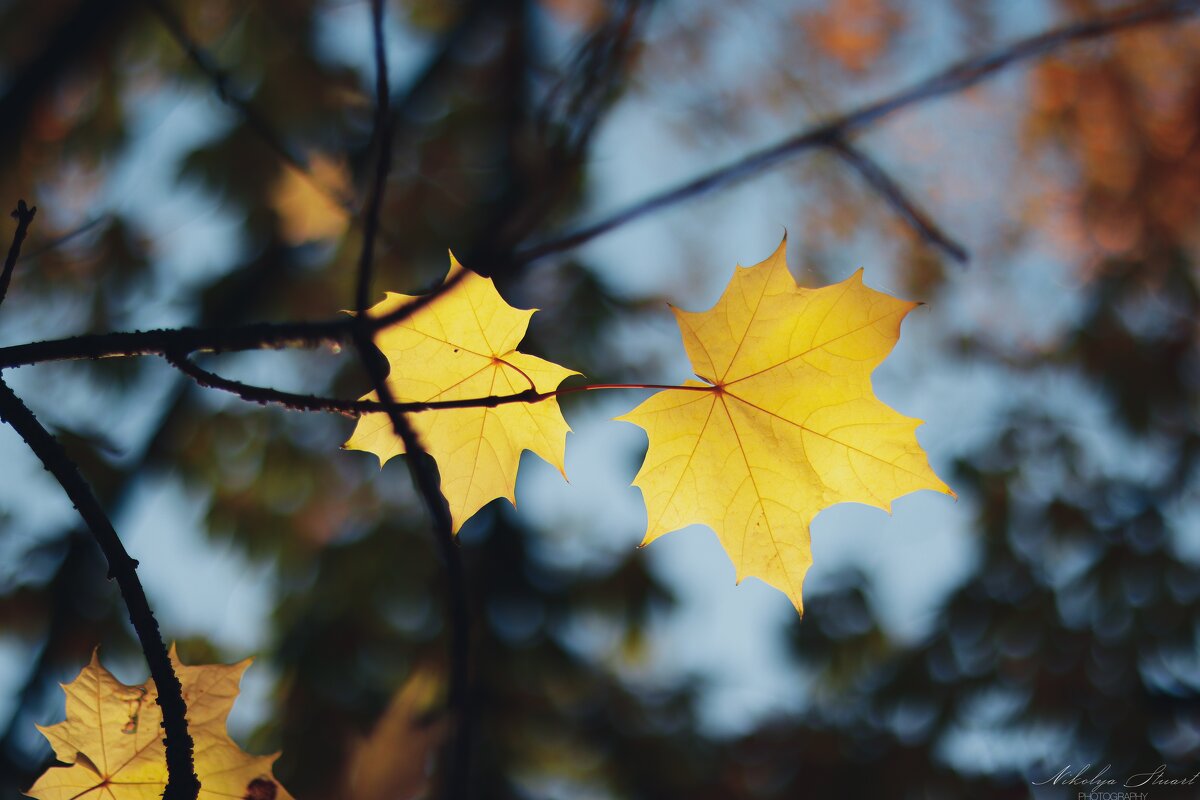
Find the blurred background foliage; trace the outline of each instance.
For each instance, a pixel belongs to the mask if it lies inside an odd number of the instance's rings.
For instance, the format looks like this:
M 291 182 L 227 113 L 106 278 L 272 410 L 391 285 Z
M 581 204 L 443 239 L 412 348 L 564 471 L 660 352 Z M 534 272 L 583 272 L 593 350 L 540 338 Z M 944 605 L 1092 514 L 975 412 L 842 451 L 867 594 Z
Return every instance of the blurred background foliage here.
M 951 377 L 988 375 L 992 421 L 933 455 L 971 518 L 969 563 L 916 632 L 894 630 L 870 573 L 848 568 L 810 587 L 806 618 L 780 632 L 806 702 L 720 735 L 701 723 L 702 679 L 640 680 L 651 621 L 677 612 L 671 588 L 638 551 L 579 563 L 548 558 L 537 525 L 496 502 L 462 532 L 473 619 L 474 790 L 487 798 L 1019 797 L 1066 765 L 1110 764 L 1117 775 L 1156 767 L 1187 776 L 1200 769 L 1200 548 L 1197 541 L 1198 398 L 1196 245 L 1200 222 L 1200 24 L 1189 22 L 1141 29 L 1062 51 L 1004 76 L 1005 94 L 979 88 L 943 103 L 942 134 L 956 148 L 956 118 L 1003 122 L 1008 159 L 962 175 L 943 168 L 941 151 L 903 124 L 874 139 L 902 180 L 973 252 L 972 266 L 947 263 L 834 157 L 814 156 L 783 170 L 796 195 L 779 201 L 798 273 L 814 283 L 872 242 L 896 291 L 946 310 L 922 341 Z M 374 153 L 365 2 L 286 0 L 227 1 L 0 2 L 0 198 L 26 197 L 41 208 L 2 318 L 3 343 L 157 325 L 323 318 L 350 304 L 360 230 L 355 219 Z M 628 346 L 639 325 L 655 326 L 668 292 L 630 291 L 595 250 L 560 254 L 525 267 L 515 253 L 578 219 L 607 164 L 593 146 L 607 120 L 647 101 L 668 109 L 674 141 L 653 147 L 711 153 L 717 162 L 781 119 L 794 129 L 947 63 L 1001 44 L 1008 31 L 1086 18 L 1116 7 L 1100 0 L 994 1 L 703 2 L 566 0 L 405 0 L 388 4 L 395 128 L 375 287 L 416 293 L 441 278 L 449 245 L 517 305 L 542 307 L 522 348 L 606 381 L 654 376 L 655 356 Z M 27 402 L 54 428 L 118 521 L 154 486 L 169 482 L 184 499 L 153 522 L 165 528 L 187 514 L 213 547 L 232 547 L 249 574 L 270 575 L 257 665 L 270 675 L 249 747 L 283 752 L 275 772 L 298 798 L 374 796 L 354 783 L 368 752 L 385 752 L 400 765 L 390 797 L 418 789 L 440 724 L 433 709 L 446 658 L 442 576 L 421 509 L 402 469 L 332 452 L 349 429 L 344 420 L 261 408 L 204 393 L 153 358 L 23 368 L 10 373 Z M 95 646 L 136 667 L 138 654 L 98 552 L 70 516 L 23 508 L 62 501 L 25 460 L 5 469 L 0 608 L 12 693 L 0 723 L 0 793 L 15 797 L 50 760 L 33 727 L 62 713 L 56 682 L 73 676 Z M 358 397 L 367 383 L 351 359 L 323 352 L 222 357 L 205 363 L 283 387 Z M 1050 251 L 1069 310 L 1050 325 L 994 287 L 1039 280 L 1014 267 L 1033 238 Z M 146 145 L 145 108 L 187 105 L 165 151 Z M 235 660 L 246 654 L 199 635 L 180 642 L 185 661 Z M 189 197 L 195 218 L 147 220 L 158 191 Z M 606 653 L 576 646 L 574 631 L 599 626 L 613 635 Z M 721 52 L 738 37 L 762 48 L 762 58 L 733 62 Z M 678 262 L 704 261 L 704 241 L 681 242 Z M 564 403 L 569 420 L 595 401 L 579 395 Z M 621 146 L 648 147 L 631 131 Z M 922 46 L 936 22 L 938 48 Z

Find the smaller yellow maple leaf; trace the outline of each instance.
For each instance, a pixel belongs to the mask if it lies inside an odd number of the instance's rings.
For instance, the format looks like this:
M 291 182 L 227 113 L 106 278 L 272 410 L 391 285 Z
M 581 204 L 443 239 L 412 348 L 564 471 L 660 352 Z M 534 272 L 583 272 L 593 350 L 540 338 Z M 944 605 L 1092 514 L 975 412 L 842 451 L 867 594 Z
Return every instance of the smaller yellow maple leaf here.
M 620 419 L 642 426 L 650 438 L 646 458 L 634 481 L 643 493 L 649 516 L 644 545 L 664 534 L 695 523 L 711 526 L 734 563 L 738 581 L 752 575 L 783 591 L 801 612 L 803 580 L 812 562 L 809 525 L 820 509 L 841 502 L 861 502 L 889 510 L 893 499 L 922 488 L 954 494 L 933 472 L 914 434 L 921 421 L 901 415 L 874 397 L 869 376 L 897 342 L 902 320 L 916 305 L 865 287 L 861 270 L 841 283 L 813 290 L 797 286 L 784 260 L 786 237 L 773 255 L 756 266 L 738 267 L 717 304 L 707 312 L 674 311 L 698 382 L 658 392 Z
M 490 280 L 468 271 L 452 288 L 399 323 L 379 331 L 375 342 L 392 367 L 386 382 L 397 402 L 426 402 L 512 395 L 533 389 L 540 393 L 554 391 L 566 377 L 579 373 L 516 350 L 536 309 L 520 310 L 507 305 Z M 454 531 L 492 499 L 503 497 L 515 505 L 515 482 L 521 452 L 529 450 L 564 472 L 565 441 L 569 428 L 554 397 L 535 403 L 511 403 L 489 408 L 438 409 L 413 413 L 409 417 L 425 449 L 437 461 L 443 489 L 452 515 Z M 376 453 L 382 464 L 406 451 L 385 413 L 363 414 L 345 448 Z M 389 292 L 385 299 L 366 312 L 373 317 L 383 316 L 416 298 Z M 450 253 L 451 268 L 447 281 L 464 269 Z M 378 399 L 373 392 L 362 399 Z
M 71 766 L 49 768 L 25 794 L 43 800 L 73 800 L 77 798 L 117 800 L 150 800 L 160 798 L 168 780 L 161 724 L 162 716 L 153 679 L 140 686 L 126 686 L 107 671 L 95 653 L 76 679 L 62 687 L 66 695 L 66 721 L 39 729 L 48 740 L 57 759 Z M 169 656 L 182 686 L 190 735 L 193 739 L 195 770 L 201 784 L 198 800 L 223 800 L 248 797 L 257 800 L 291 800 L 291 795 L 272 777 L 271 766 L 279 755 L 253 756 L 244 752 L 227 736 L 226 721 L 250 658 L 233 665 L 182 665 L 173 646 Z

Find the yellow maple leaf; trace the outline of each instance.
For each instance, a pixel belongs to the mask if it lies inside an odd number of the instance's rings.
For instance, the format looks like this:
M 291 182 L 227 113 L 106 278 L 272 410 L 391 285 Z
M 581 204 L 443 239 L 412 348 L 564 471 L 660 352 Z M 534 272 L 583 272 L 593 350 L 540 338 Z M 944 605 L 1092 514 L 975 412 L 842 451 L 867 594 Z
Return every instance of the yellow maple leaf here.
M 469 272 L 455 286 L 401 322 L 380 331 L 375 342 L 392 367 L 387 382 L 397 402 L 426 402 L 518 394 L 531 388 L 539 392 L 553 391 L 567 377 L 576 373 L 559 365 L 516 351 L 535 309 L 519 310 L 507 305 L 490 280 Z M 437 463 L 456 532 L 480 507 L 501 496 L 515 505 L 515 480 L 521 453 L 528 449 L 564 472 L 565 437 L 569 430 L 554 397 L 535 403 L 512 403 L 490 408 L 441 409 L 417 412 L 409 417 L 425 448 Z M 406 451 L 385 413 L 364 414 L 344 448 L 374 452 L 382 463 Z M 367 311 L 372 316 L 382 316 L 415 298 L 388 292 L 386 299 Z M 451 254 L 450 278 L 463 268 Z M 363 399 L 378 399 L 373 392 Z
M 153 679 L 140 686 L 126 686 L 108 672 L 95 654 L 75 680 L 62 686 L 66 696 L 66 721 L 47 727 L 37 726 L 49 742 L 57 758 L 71 766 L 49 768 L 25 794 L 43 800 L 70 800 L 88 798 L 115 800 L 148 800 L 160 798 L 168 781 L 160 711 Z M 172 647 L 170 657 L 183 689 L 190 734 L 193 738 L 195 770 L 201 784 L 198 800 L 225 800 L 229 798 L 252 798 L 256 800 L 290 800 L 290 795 L 272 776 L 271 767 L 278 755 L 252 756 L 241 750 L 227 735 L 226 722 L 249 659 L 232 665 L 182 665 Z
M 704 383 L 688 381 L 683 388 L 659 391 L 622 418 L 646 430 L 650 448 L 634 482 L 642 491 L 648 511 L 648 528 L 643 545 L 668 532 L 699 522 L 713 528 L 735 565 L 738 581 L 753 575 L 782 590 L 802 613 L 802 583 L 812 560 L 808 526 L 819 511 L 838 502 L 857 501 L 890 510 L 891 500 L 920 488 L 954 494 L 932 471 L 914 433 L 921 421 L 903 416 L 874 397 L 869 376 L 898 340 L 901 321 L 915 305 L 865 287 L 861 270 L 844 282 L 814 290 L 798 288 L 785 263 L 786 237 L 771 257 L 750 268 L 738 267 L 720 300 L 707 312 L 674 311 L 694 370 Z

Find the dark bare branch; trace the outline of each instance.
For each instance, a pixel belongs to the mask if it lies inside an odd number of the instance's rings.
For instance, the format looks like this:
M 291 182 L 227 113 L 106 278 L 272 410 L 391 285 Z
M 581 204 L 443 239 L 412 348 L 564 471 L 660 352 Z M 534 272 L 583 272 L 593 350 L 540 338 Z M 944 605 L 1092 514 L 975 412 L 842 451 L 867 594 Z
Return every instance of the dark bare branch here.
M 220 66 L 216 59 L 189 35 L 183 22 L 164 0 L 147 0 L 167 31 L 196 67 L 209 79 L 217 96 L 241 115 L 254 135 L 288 167 L 296 171 L 311 185 L 343 211 L 353 224 L 359 223 L 356 199 L 340 191 L 314 175 L 308 161 L 289 146 L 285 138 L 276 128 L 252 103 L 233 88 L 230 74 Z M 483 0 L 476 0 L 467 6 L 458 20 L 447 32 L 424 66 L 393 102 L 388 102 L 388 117 L 385 128 L 374 132 L 390 135 L 403 115 L 424 98 L 453 61 L 453 55 L 484 18 L 487 5 Z M 378 147 L 379 143 L 373 138 L 370 146 Z M 380 234 L 385 240 L 389 237 L 385 232 Z
M 253 132 L 284 164 L 295 170 L 323 195 L 334 203 L 350 216 L 354 214 L 354 198 L 344 194 L 320 180 L 313 174 L 307 160 L 293 152 L 283 137 L 275 128 L 251 103 L 232 87 L 230 74 L 222 69 L 211 55 L 190 37 L 182 21 L 164 0 L 146 0 L 171 36 L 192 62 L 211 82 L 216 93 L 221 100 L 239 113 Z
M 440 768 L 445 782 L 443 795 L 448 800 L 460 800 L 465 797 L 470 755 L 469 674 L 470 655 L 469 646 L 470 622 L 468 611 L 465 574 L 461 553 L 454 537 L 453 523 L 448 504 L 441 489 L 439 473 L 405 414 L 395 410 L 396 402 L 386 382 L 386 374 L 382 359 L 372 357 L 373 344 L 364 325 L 353 329 L 363 363 L 386 410 L 394 431 L 404 444 L 408 465 L 419 493 L 432 519 L 435 544 L 446 569 L 446 591 L 449 614 L 451 670 L 446 708 L 452 720 L 453 730 L 446 744 Z
M 521 251 L 516 256 L 517 263 L 528 263 L 554 253 L 574 248 L 618 227 L 650 214 L 756 175 L 803 152 L 841 141 L 903 109 L 971 87 L 1010 65 L 1040 57 L 1069 44 L 1096 39 L 1138 26 L 1171 22 L 1196 14 L 1200 9 L 1200 0 L 1176 0 L 1147 5 L 1139 3 L 1100 17 L 1075 23 L 1023 39 L 991 53 L 961 61 L 900 92 L 803 131 L 675 187 L 662 191 L 593 223 Z
M 391 163 L 391 130 L 386 51 L 382 21 L 383 7 L 381 2 L 373 0 L 372 5 L 373 38 L 376 78 L 376 107 L 372 139 L 377 145 L 376 161 L 363 220 L 364 229 L 362 246 L 359 258 L 354 307 L 360 320 L 366 319 L 366 310 L 369 305 L 369 295 L 374 263 L 374 248 L 378 232 L 384 194 Z
M 879 193 L 905 222 L 913 229 L 922 240 L 939 249 L 960 263 L 965 263 L 970 259 L 966 248 L 952 239 L 911 199 L 899 184 L 878 163 L 862 150 L 843 140 L 836 140 L 829 146 L 833 151 L 856 170 L 873 189 Z
M 421 70 L 415 73 L 404 89 L 396 93 L 389 101 L 388 129 L 394 132 L 400 129 L 403 118 L 425 99 L 438 84 L 454 61 L 454 57 L 466 43 L 468 39 L 488 17 L 489 0 L 472 0 L 466 4 L 456 22 L 447 30 Z
M 27 235 L 29 227 L 36 214 L 37 206 L 28 207 L 23 199 L 19 199 L 15 210 L 10 215 L 18 221 L 17 227 L 0 276 L 0 303 L 3 303 L 12 278 L 16 263 L 20 255 L 21 247 Z
M 193 327 L 93 334 L 0 347 L 0 369 L 24 366 L 53 361 L 199 352 L 228 352 L 261 349 L 276 349 L 352 343 L 352 329 L 358 325 L 373 332 L 402 321 L 457 285 L 466 272 L 461 270 L 432 292 L 418 297 L 380 317 L 364 316 L 359 324 L 354 318 L 344 316 L 326 320 L 282 323 L 257 323 L 225 327 Z
M 58 248 L 65 244 L 114 219 L 114 215 L 107 213 L 103 213 L 94 217 L 87 219 L 71 229 L 47 241 L 43 241 L 39 246 L 27 253 L 27 258 L 33 259 Z
M 439 410 L 473 408 L 492 408 L 513 403 L 534 403 L 555 396 L 555 392 L 540 393 L 533 390 L 527 390 L 516 394 L 426 402 L 396 402 L 389 405 L 375 400 L 352 400 L 307 394 L 292 393 L 253 385 L 226 378 L 203 368 L 183 354 L 166 354 L 165 358 L 170 364 L 193 379 L 198 385 L 231 393 L 248 402 L 264 405 L 278 405 L 294 411 L 337 413 L 356 418 L 368 413 L 388 412 L 409 413 Z
M 206 351 L 219 352 L 292 347 L 316 347 L 321 345 L 349 342 L 352 318 L 341 317 L 325 321 L 286 323 L 259 323 L 228 327 L 163 329 L 85 335 L 0 348 L 0 369 L 60 360 L 93 359 L 124 356 L 163 355 L 169 352 L 187 352 Z

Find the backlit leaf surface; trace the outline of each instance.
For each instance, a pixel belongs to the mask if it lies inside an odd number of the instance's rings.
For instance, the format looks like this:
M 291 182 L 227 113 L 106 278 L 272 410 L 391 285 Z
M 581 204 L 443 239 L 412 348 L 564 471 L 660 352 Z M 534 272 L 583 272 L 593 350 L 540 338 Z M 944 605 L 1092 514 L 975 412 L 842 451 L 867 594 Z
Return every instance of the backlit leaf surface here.
M 379 332 L 375 342 L 392 366 L 387 382 L 397 402 L 424 402 L 510 395 L 529 390 L 552 391 L 574 371 L 516 350 L 535 310 L 520 310 L 507 305 L 490 280 L 469 272 L 455 286 L 402 321 Z M 515 504 L 515 482 L 521 452 L 530 450 L 563 472 L 567 425 L 554 397 L 535 403 L 512 403 L 490 408 L 441 409 L 413 413 L 409 417 L 423 445 L 437 463 L 456 532 L 480 507 L 501 496 Z M 363 415 L 345 448 L 374 452 L 382 463 L 406 451 L 385 413 Z M 381 316 L 416 298 L 389 292 L 385 300 L 368 310 L 372 316 Z M 451 276 L 463 269 L 451 254 Z
M 870 375 L 898 340 L 901 321 L 915 305 L 865 287 L 861 270 L 841 283 L 818 289 L 798 288 L 784 261 L 785 240 L 770 258 L 750 268 L 738 267 L 722 297 L 711 310 L 696 313 L 674 310 L 698 382 L 689 380 L 686 388 L 659 391 L 621 419 L 638 425 L 647 431 L 650 449 L 634 481 L 644 495 L 649 517 L 644 545 L 666 533 L 696 523 L 713 528 L 736 567 L 738 581 L 752 575 L 783 591 L 802 611 L 802 584 L 812 560 L 809 527 L 819 510 L 839 502 L 861 502 L 889 510 L 892 499 L 923 488 L 954 494 L 932 471 L 914 433 L 921 422 L 898 413 L 873 396 Z

